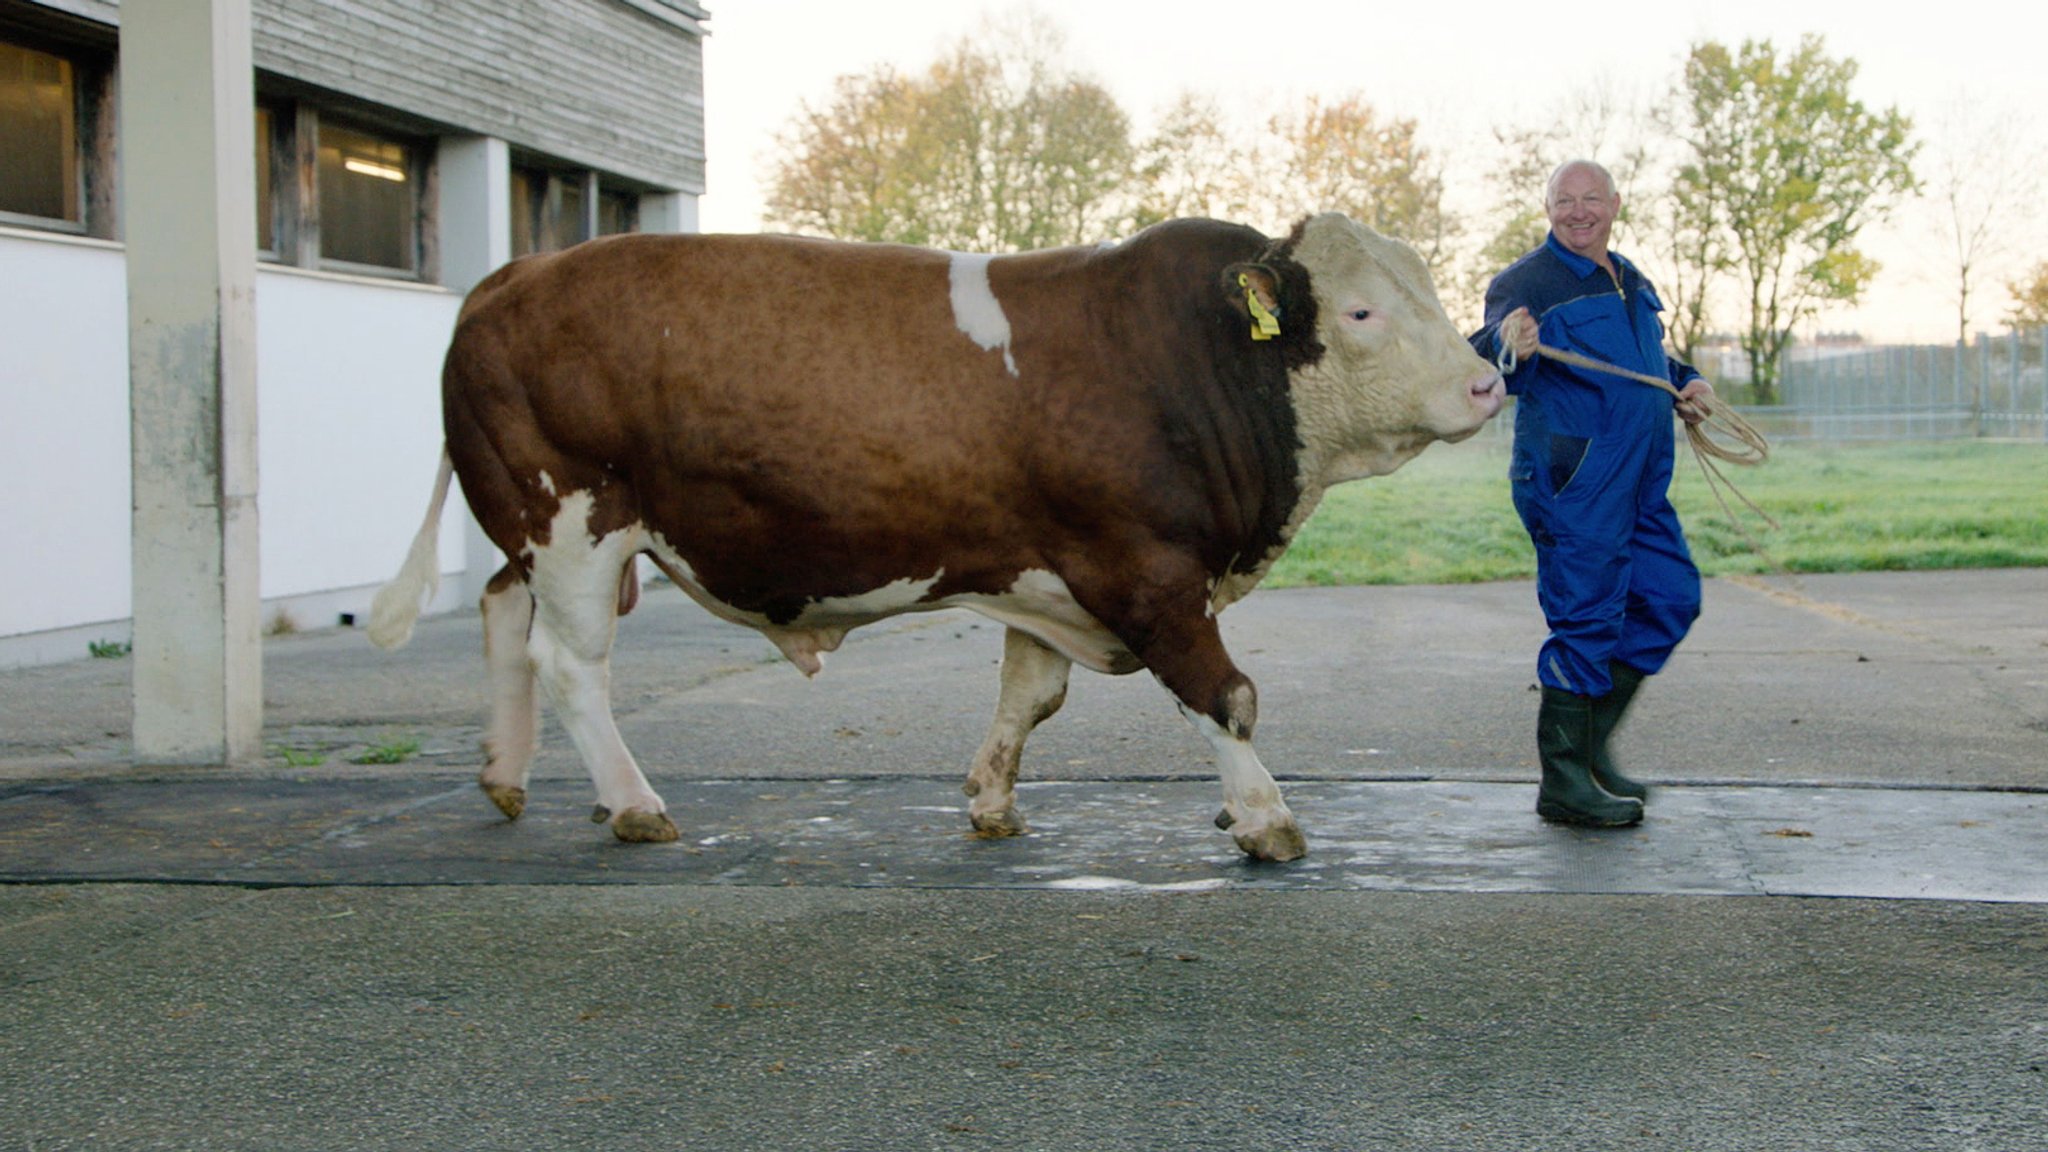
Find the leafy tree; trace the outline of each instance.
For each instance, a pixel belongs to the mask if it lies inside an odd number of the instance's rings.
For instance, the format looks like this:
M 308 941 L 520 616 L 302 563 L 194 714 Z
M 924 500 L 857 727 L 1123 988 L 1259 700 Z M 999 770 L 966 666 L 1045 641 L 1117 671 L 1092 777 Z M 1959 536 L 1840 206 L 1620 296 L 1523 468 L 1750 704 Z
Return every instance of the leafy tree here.
M 1272 234 L 1283 234 L 1301 217 L 1325 210 L 1341 211 L 1378 230 L 1413 244 L 1428 262 L 1439 268 L 1448 261 L 1460 224 L 1444 205 L 1444 182 L 1437 158 L 1420 143 L 1414 120 L 1383 120 L 1356 94 L 1330 103 L 1312 95 L 1295 107 L 1258 116 L 1255 122 L 1228 119 L 1211 97 L 1186 92 L 1164 111 L 1153 134 L 1140 146 L 1132 190 L 1132 223 L 1139 226 L 1180 215 L 1204 215 L 1240 221 Z
M 824 108 L 805 107 L 777 141 L 783 153 L 767 196 L 767 216 L 781 226 L 847 239 L 874 241 L 909 238 L 918 231 L 917 178 L 910 159 L 929 97 L 921 85 L 883 66 L 863 76 L 842 76 L 835 82 L 833 101 Z
M 1354 94 L 1327 104 L 1318 96 L 1308 96 L 1298 109 L 1269 118 L 1268 137 L 1279 144 L 1279 179 L 1265 185 L 1284 192 L 1276 203 L 1289 223 L 1302 215 L 1325 210 L 1341 211 L 1372 228 L 1410 243 L 1435 270 L 1442 271 L 1459 231 L 1459 221 L 1443 207 L 1444 182 L 1440 164 L 1418 140 L 1416 122 L 1411 119 L 1383 120 L 1363 98 Z
M 2042 261 L 2022 278 L 2007 285 L 2013 304 L 2007 315 L 2007 321 L 2013 328 L 2027 328 L 2048 325 L 2048 261 Z
M 1916 188 L 1911 163 L 1918 146 L 1909 140 L 1911 122 L 1893 109 L 1873 114 L 1849 93 L 1858 68 L 1854 61 L 1828 58 L 1821 38 L 1808 35 L 1795 51 L 1781 57 L 1770 41 L 1745 41 L 1736 53 L 1713 41 L 1694 45 L 1684 68 L 1680 131 L 1687 156 L 1679 168 L 1674 192 L 1697 206 L 1692 221 L 1726 245 L 1729 264 L 1747 290 L 1747 322 L 1740 335 L 1758 402 L 1773 403 L 1781 358 L 1797 321 L 1811 315 L 1826 301 L 1855 302 L 1879 268 L 1854 245 L 1862 227 L 1887 215 L 1893 199 Z
M 1156 129 L 1138 148 L 1134 171 L 1136 204 L 1132 212 L 1132 225 L 1137 228 L 1175 217 L 1202 216 L 1223 219 L 1242 219 L 1249 215 L 1247 176 L 1251 163 L 1246 150 L 1236 142 L 1214 98 L 1185 91 L 1161 115 Z
M 780 136 L 769 183 L 766 217 L 774 226 L 850 239 L 900 242 L 977 251 L 1012 251 L 1094 241 L 1169 217 L 1198 214 L 1238 220 L 1278 235 L 1310 212 L 1335 209 L 1409 242 L 1438 268 L 1448 261 L 1460 224 L 1445 208 L 1441 164 L 1420 142 L 1415 121 L 1381 118 L 1357 95 L 1330 103 L 1312 97 L 1293 111 L 1267 117 L 1249 139 L 1208 98 L 1186 93 L 1165 111 L 1155 132 L 1134 147 L 1129 119 L 1103 87 L 1062 67 L 1060 35 L 1050 24 L 1026 14 L 1024 26 L 988 34 L 1001 52 L 964 40 L 918 76 L 883 69 L 839 79 L 826 105 L 805 107 Z
M 774 225 L 849 239 L 902 242 L 979 251 L 1011 251 L 1100 240 L 1119 231 L 1133 156 L 1128 118 L 1102 86 L 1062 68 L 1057 30 L 1039 20 L 1018 33 L 1005 32 L 1006 53 L 984 50 L 965 39 L 921 76 L 903 77 L 886 68 L 838 80 L 832 101 L 824 108 L 806 107 L 781 136 L 767 194 L 766 216 Z

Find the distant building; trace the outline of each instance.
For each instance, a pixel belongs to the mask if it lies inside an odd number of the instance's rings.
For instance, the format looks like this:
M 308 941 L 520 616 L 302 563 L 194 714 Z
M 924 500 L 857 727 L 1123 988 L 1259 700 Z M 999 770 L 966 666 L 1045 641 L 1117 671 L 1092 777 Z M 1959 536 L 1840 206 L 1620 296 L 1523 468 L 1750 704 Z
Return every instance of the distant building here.
M 310 627 L 359 610 L 402 558 L 439 458 L 439 363 L 464 290 L 509 258 L 619 231 L 694 231 L 704 182 L 703 9 L 689 0 L 553 0 L 543 5 L 474 0 L 252 0 L 259 265 L 256 302 L 260 437 L 261 591 L 268 615 Z M 0 573 L 0 666 L 84 656 L 88 640 L 121 639 L 131 615 L 126 281 L 120 206 L 150 191 L 123 185 L 118 158 L 119 5 L 105 0 L 0 0 L 0 377 L 0 536 L 15 545 Z M 452 516 L 443 537 L 444 607 L 467 600 L 489 546 Z

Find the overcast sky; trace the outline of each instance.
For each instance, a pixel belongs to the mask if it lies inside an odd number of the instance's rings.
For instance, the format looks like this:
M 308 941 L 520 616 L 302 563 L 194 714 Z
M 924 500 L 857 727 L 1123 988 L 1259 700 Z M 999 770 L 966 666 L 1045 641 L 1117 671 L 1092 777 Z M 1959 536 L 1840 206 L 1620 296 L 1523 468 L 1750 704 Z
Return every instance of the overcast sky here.
M 1786 50 L 1807 32 L 1823 35 L 1830 56 L 1853 58 L 1861 68 L 1853 93 L 1873 110 L 1895 105 L 1927 136 L 1952 117 L 2021 126 L 2019 152 L 2039 163 L 2048 156 L 2048 14 L 2033 4 L 1964 0 L 1930 4 L 1721 0 L 1714 3 L 1384 3 L 1368 0 L 1031 0 L 1030 6 L 1065 32 L 1068 63 L 1104 84 L 1144 129 L 1155 111 L 1186 89 L 1263 109 L 1309 94 L 1361 93 L 1377 110 L 1417 120 L 1425 142 L 1446 159 L 1454 202 L 1487 197 L 1485 166 L 1497 157 L 1489 130 L 1496 124 L 1536 124 L 1575 92 L 1598 84 L 1647 101 L 1670 91 L 1691 43 L 1769 38 Z M 761 179 L 772 155 L 772 138 L 806 102 L 825 103 L 835 78 L 887 63 L 919 72 L 947 47 L 1025 6 L 1012 0 L 705 0 L 712 13 L 705 50 L 708 170 L 700 220 L 705 231 L 752 231 L 760 227 Z M 1887 269 L 1861 308 L 1829 311 L 1819 325 L 1894 340 L 1944 340 L 1954 331 L 1953 257 L 1931 204 L 1906 205 L 1865 246 Z M 2002 281 L 2048 256 L 2048 211 L 2014 236 L 1997 277 L 1980 286 L 1976 328 L 1997 328 L 2008 301 Z

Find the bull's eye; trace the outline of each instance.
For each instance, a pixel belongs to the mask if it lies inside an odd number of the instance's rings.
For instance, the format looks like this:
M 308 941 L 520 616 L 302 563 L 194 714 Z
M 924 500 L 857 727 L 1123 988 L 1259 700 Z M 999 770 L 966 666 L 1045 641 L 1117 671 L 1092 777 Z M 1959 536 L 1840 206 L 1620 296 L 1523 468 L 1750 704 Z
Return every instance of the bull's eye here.
M 1361 322 L 1368 320 L 1371 316 L 1371 309 L 1360 308 L 1351 311 L 1348 315 L 1350 320 Z

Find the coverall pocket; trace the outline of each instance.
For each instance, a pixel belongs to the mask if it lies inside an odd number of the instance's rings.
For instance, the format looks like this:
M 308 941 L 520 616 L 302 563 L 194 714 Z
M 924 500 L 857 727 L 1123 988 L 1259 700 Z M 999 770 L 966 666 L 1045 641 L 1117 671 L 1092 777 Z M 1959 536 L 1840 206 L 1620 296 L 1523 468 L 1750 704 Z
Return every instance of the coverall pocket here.
M 1553 495 L 1562 493 L 1576 477 L 1585 459 L 1590 442 L 1589 438 L 1554 434 L 1549 437 L 1548 477 Z

